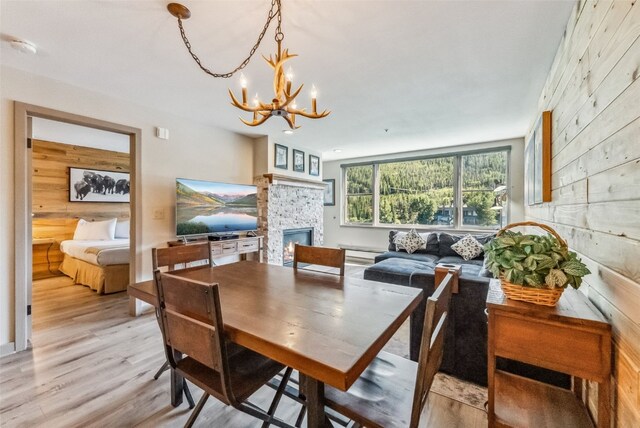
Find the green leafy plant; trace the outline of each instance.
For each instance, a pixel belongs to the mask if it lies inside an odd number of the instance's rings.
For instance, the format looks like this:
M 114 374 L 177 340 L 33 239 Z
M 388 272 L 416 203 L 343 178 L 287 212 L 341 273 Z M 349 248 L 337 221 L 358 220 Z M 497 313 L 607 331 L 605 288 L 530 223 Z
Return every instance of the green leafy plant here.
M 497 277 L 501 277 L 513 284 L 537 288 L 565 288 L 569 285 L 576 289 L 580 287 L 583 276 L 591 273 L 574 252 L 570 251 L 553 236 L 549 235 L 533 235 L 523 234 L 519 232 L 506 231 L 485 245 L 486 267 Z

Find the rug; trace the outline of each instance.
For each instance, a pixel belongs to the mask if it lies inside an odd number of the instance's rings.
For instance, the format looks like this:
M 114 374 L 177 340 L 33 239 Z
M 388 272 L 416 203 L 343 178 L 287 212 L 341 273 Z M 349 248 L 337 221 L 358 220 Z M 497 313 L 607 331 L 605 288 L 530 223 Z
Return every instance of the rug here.
M 443 373 L 438 373 L 435 377 L 430 391 L 481 410 L 486 411 L 484 406 L 488 399 L 487 388 L 465 381 Z

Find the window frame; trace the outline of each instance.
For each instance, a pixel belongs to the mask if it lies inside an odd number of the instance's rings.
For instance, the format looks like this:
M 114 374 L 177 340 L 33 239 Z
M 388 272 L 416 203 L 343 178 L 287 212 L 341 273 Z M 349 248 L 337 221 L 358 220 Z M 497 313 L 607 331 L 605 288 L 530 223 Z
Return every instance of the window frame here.
M 467 230 L 490 231 L 496 230 L 495 228 L 472 225 L 464 225 L 464 210 L 462 205 L 463 197 L 463 179 L 462 156 L 506 152 L 506 191 L 507 201 L 511 201 L 511 179 L 510 175 L 511 169 L 511 145 L 492 148 L 454 152 L 446 152 L 430 155 L 407 157 L 392 158 L 341 164 L 342 191 L 340 196 L 341 210 L 341 226 L 372 228 L 405 229 L 415 228 L 425 230 Z M 453 179 L 454 201 L 454 222 L 452 226 L 415 224 L 395 224 L 379 223 L 380 214 L 379 210 L 380 202 L 380 184 L 379 165 L 384 164 L 443 158 L 454 157 L 454 175 Z M 372 222 L 348 222 L 347 186 L 347 168 L 358 166 L 373 166 L 372 176 L 373 195 L 372 207 L 373 211 Z M 506 224 L 510 222 L 511 209 L 507 203 Z

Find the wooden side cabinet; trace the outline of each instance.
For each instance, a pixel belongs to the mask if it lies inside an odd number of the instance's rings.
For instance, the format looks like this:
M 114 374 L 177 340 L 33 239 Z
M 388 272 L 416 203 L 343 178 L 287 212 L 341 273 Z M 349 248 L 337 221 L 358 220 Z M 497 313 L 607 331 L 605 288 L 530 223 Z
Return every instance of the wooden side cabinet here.
M 254 237 L 243 237 L 235 239 L 223 240 L 218 241 L 198 240 L 185 243 L 182 241 L 169 241 L 168 246 L 189 245 L 201 245 L 205 243 L 209 243 L 213 258 L 230 256 L 235 255 L 239 255 L 242 260 L 246 259 L 246 254 L 255 253 L 259 262 L 263 262 L 263 236 L 256 236 Z
M 489 319 L 488 332 L 488 415 L 489 427 L 587 427 L 594 426 L 581 399 L 582 378 L 599 383 L 598 394 L 597 428 L 610 428 L 611 327 L 606 320 L 581 292 L 570 288 L 566 289 L 555 308 L 510 300 L 503 294 L 498 280 L 493 280 L 487 298 Z M 496 357 L 502 357 L 573 375 L 573 392 L 496 369 Z

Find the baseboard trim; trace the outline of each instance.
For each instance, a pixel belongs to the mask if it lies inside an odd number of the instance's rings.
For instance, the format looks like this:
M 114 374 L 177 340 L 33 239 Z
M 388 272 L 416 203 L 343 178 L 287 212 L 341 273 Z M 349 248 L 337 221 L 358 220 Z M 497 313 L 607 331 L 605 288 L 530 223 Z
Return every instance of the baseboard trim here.
M 0 346 L 0 357 L 3 357 L 12 354 L 16 352 L 15 343 L 16 342 L 10 342 Z

